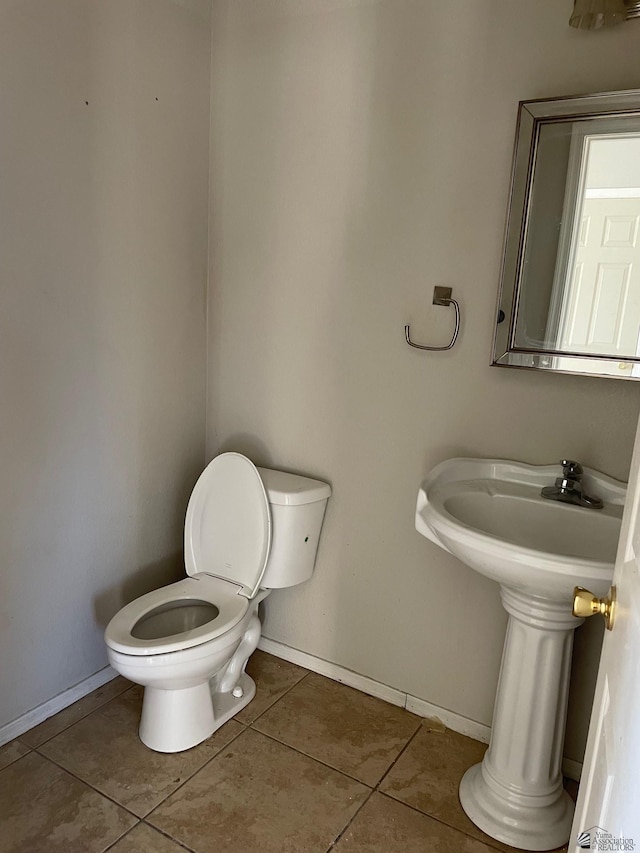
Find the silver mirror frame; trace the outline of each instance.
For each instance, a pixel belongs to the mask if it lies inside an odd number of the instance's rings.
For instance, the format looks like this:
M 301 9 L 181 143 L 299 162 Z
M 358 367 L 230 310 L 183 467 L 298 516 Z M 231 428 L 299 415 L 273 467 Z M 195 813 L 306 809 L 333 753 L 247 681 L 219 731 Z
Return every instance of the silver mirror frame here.
M 521 101 L 519 105 L 511 183 L 497 311 L 497 321 L 493 344 L 492 366 L 541 369 L 562 373 L 613 378 L 640 379 L 640 358 L 628 359 L 629 371 L 626 375 L 614 376 L 603 371 L 603 366 L 613 361 L 620 362 L 620 357 L 578 354 L 581 361 L 588 360 L 594 369 L 566 370 L 555 366 L 556 357 L 562 357 L 566 363 L 568 353 L 555 350 L 529 349 L 517 346 L 515 340 L 515 327 L 521 291 L 524 254 L 530 222 L 533 181 L 540 131 L 547 123 L 589 120 L 600 117 L 640 117 L 640 89 L 560 98 Z

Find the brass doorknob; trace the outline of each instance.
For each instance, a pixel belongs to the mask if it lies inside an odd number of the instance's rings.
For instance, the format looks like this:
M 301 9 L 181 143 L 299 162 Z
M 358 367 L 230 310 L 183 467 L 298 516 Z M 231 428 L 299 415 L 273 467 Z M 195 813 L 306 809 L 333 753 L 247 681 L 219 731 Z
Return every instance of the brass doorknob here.
M 581 587 L 575 587 L 572 611 L 573 615 L 580 618 L 586 618 L 595 615 L 599 613 L 604 617 L 607 630 L 612 630 L 615 618 L 616 595 L 616 591 L 615 587 L 611 587 L 609 597 L 601 599 L 597 597 L 590 591 Z

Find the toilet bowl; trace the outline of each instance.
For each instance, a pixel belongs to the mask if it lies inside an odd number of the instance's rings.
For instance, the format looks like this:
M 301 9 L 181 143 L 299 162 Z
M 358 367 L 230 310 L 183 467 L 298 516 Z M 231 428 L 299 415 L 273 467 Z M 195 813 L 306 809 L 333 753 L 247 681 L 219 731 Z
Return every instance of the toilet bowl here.
M 196 746 L 247 705 L 255 694 L 255 685 L 244 669 L 259 641 L 261 628 L 257 606 L 275 588 L 291 587 L 308 579 L 313 572 L 325 508 L 332 489 L 325 483 L 302 476 L 257 467 L 240 453 L 224 453 L 214 459 L 204 470 L 195 486 L 188 504 L 185 525 L 185 579 L 148 593 L 126 605 L 112 619 L 104 632 L 109 662 L 118 673 L 145 688 L 139 734 L 143 743 L 158 752 L 177 752 Z

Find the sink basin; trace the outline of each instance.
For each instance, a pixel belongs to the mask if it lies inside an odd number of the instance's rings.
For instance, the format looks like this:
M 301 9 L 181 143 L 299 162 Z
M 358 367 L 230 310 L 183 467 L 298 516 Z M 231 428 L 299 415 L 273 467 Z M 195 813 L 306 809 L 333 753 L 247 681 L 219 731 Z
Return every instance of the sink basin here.
M 568 842 L 574 805 L 563 788 L 561 769 L 573 633 L 583 620 L 572 617 L 573 586 L 585 586 L 600 597 L 605 595 L 612 579 L 627 485 L 590 469 L 584 469 L 584 493 L 604 499 L 603 509 L 593 509 L 541 498 L 540 489 L 553 484 L 562 471 L 562 466 L 534 466 L 504 460 L 456 458 L 443 462 L 431 471 L 419 490 L 415 519 L 416 530 L 481 574 L 498 582 L 502 603 L 509 616 L 496 697 L 489 747 L 482 762 L 468 769 L 460 782 L 460 803 L 470 819 L 488 835 L 515 848 L 541 851 L 556 848 Z
M 626 489 L 625 484 L 586 468 L 583 481 L 586 492 L 604 498 L 604 509 L 597 510 L 541 498 L 542 486 L 553 484 L 560 466 L 533 466 L 508 461 L 457 458 L 445 461 L 433 470 L 419 491 L 415 522 L 418 531 L 480 573 L 502 584 L 548 598 L 571 601 L 574 585 L 585 586 L 601 597 L 606 593 L 612 578 Z

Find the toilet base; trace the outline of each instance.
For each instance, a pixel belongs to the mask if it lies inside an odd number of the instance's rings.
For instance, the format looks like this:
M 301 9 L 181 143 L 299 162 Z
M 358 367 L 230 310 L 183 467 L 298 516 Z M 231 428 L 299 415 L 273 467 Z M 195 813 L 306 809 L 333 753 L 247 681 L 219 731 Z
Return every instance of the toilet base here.
M 139 733 L 140 740 L 152 750 L 165 753 L 175 753 L 194 747 L 206 739 L 250 702 L 256 694 L 256 685 L 249 675 L 243 672 L 240 676 L 234 689 L 236 693 L 242 692 L 241 696 L 234 696 L 232 692 L 212 693 L 211 681 L 193 687 L 175 690 L 165 690 L 148 686 L 145 689 Z
M 242 696 L 234 696 L 234 692 L 216 693 L 212 693 L 212 700 L 216 725 L 214 731 L 242 710 L 245 706 L 249 704 L 256 694 L 256 685 L 252 678 L 244 672 L 242 672 L 234 689 L 235 693 L 242 689 Z

